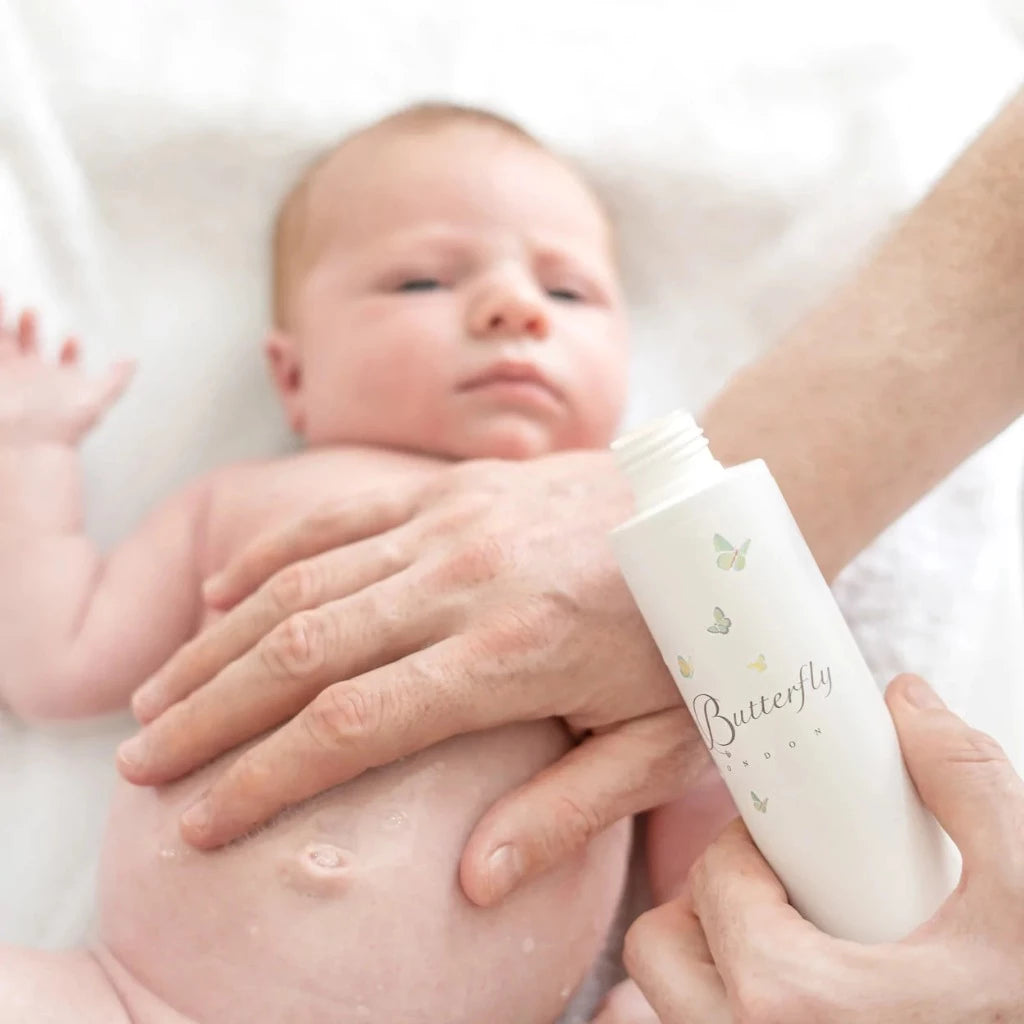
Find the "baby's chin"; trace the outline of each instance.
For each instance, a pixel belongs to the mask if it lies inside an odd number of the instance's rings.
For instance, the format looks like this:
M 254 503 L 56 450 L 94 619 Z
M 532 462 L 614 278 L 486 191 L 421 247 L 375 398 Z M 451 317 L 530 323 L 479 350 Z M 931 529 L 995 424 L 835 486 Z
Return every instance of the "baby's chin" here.
M 519 413 L 507 412 L 464 424 L 449 441 L 450 456 L 459 459 L 490 458 L 512 460 L 525 460 L 571 449 L 604 447 L 608 442 L 609 438 L 591 436 L 592 432 L 564 424 L 552 425 Z

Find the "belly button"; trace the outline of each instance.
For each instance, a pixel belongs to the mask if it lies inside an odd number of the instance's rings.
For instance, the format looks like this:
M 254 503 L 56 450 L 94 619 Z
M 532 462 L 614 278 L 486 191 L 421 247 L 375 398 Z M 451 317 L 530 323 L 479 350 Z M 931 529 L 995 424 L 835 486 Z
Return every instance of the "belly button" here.
M 314 842 L 306 844 L 296 852 L 285 857 L 281 865 L 281 876 L 286 885 L 306 895 L 317 896 L 331 896 L 340 895 L 346 891 L 350 883 L 355 862 L 351 852 L 328 843 Z

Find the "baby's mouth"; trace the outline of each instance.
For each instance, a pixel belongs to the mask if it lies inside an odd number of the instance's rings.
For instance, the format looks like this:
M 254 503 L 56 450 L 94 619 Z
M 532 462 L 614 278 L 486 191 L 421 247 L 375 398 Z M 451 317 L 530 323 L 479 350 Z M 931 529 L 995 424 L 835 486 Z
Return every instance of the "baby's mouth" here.
M 512 398 L 543 399 L 560 403 L 565 399 L 561 391 L 537 366 L 529 362 L 509 360 L 499 360 L 476 374 L 460 382 L 457 386 L 458 392 L 486 391 Z

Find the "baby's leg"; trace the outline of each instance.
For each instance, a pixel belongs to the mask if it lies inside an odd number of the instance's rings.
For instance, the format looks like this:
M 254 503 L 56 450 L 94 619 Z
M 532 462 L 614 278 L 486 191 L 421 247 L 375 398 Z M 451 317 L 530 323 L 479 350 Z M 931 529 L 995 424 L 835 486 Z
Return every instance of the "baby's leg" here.
M 690 868 L 703 851 L 738 813 L 730 794 L 716 769 L 711 768 L 693 785 L 682 798 L 651 811 L 648 817 L 646 837 L 648 862 L 652 895 L 656 905 L 675 897 L 683 890 Z
M 0 945 L 0 1019 L 5 1024 L 132 1024 L 123 1007 L 110 980 L 92 955 L 85 951 L 47 952 Z

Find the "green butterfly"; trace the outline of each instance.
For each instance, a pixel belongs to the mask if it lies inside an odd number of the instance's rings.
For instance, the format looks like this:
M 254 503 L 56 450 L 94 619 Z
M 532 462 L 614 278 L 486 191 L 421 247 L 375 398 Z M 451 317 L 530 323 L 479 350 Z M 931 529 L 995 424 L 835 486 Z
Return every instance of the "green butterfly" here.
M 756 810 L 762 813 L 766 813 L 767 808 L 768 798 L 761 800 L 752 790 L 750 795 L 751 795 L 754 806 Z
M 743 570 L 746 564 L 746 554 L 752 541 L 748 537 L 738 549 L 720 534 L 715 534 L 713 543 L 716 551 L 720 552 L 716 560 L 718 567 L 727 571 L 731 569 L 738 571 Z
M 721 608 L 716 606 L 713 611 L 715 623 L 707 628 L 707 632 L 715 634 L 728 634 L 733 620 L 726 617 Z

